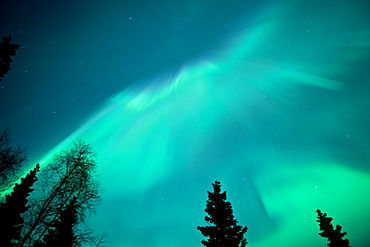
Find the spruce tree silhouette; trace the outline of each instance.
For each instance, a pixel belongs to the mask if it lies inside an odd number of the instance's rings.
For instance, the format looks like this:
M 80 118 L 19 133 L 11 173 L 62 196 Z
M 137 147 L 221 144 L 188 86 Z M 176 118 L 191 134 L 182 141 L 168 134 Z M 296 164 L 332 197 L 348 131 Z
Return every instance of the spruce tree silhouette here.
M 347 233 L 345 232 L 341 233 L 342 227 L 338 224 L 335 229 L 331 223 L 332 219 L 334 218 L 329 217 L 328 218 L 326 213 L 322 213 L 318 208 L 317 210 L 318 218 L 317 222 L 319 222 L 320 230 L 323 232 L 317 233 L 321 236 L 328 239 L 329 243 L 327 245 L 331 247 L 350 247 L 350 244 L 348 239 L 342 239 Z
M 26 203 L 28 202 L 27 198 L 32 191 L 33 191 L 32 187 L 35 181 L 37 181 L 36 174 L 39 170 L 39 165 L 35 165 L 37 166 L 27 174 L 25 178 L 22 178 L 20 184 L 15 184 L 14 190 L 11 194 L 6 196 L 5 203 L 0 204 L 0 218 L 1 222 L 0 227 L 0 246 L 14 246 L 13 240 L 16 242 L 20 240 L 21 229 L 24 222 L 21 214 L 27 211 L 31 207 Z
M 61 210 L 60 213 L 59 219 L 50 224 L 49 232 L 45 236 L 43 242 L 36 244 L 36 247 L 59 246 L 68 247 L 72 247 L 77 242 L 73 227 L 77 224 L 78 218 L 76 201 L 77 203 L 77 197 L 74 197 L 66 208 Z
M 12 61 L 11 56 L 15 56 L 16 54 L 16 50 L 18 49 L 19 45 L 17 44 L 10 44 L 11 40 L 11 36 L 9 35 L 8 37 L 4 37 L 2 38 L 2 42 L 0 42 L 0 82 L 2 79 L 9 70 L 10 72 L 10 64 Z
M 201 242 L 204 246 L 209 247 L 237 247 L 241 246 L 243 247 L 247 245 L 247 241 L 244 237 L 244 235 L 247 231 L 247 226 L 243 227 L 237 224 L 237 220 L 234 219 L 232 207 L 230 202 L 226 200 L 226 191 L 221 193 L 221 185 L 219 181 L 215 181 L 216 182 L 212 184 L 215 191 L 213 193 L 208 191 L 208 198 L 206 207 L 205 211 L 209 216 L 204 217 L 206 221 L 212 224 L 209 226 L 198 226 L 197 229 L 201 232 L 203 236 L 207 237 L 207 240 L 202 240 Z

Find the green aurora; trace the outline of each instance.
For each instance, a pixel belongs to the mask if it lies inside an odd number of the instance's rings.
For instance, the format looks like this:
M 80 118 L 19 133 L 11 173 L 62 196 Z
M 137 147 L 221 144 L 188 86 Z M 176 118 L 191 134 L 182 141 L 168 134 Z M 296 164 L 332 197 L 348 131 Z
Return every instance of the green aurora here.
M 250 246 L 258 247 L 281 246 L 326 246 L 326 241 L 319 236 L 315 210 L 319 208 L 335 219 L 332 223 L 341 225 L 353 247 L 365 246 L 369 241 L 369 230 L 365 227 L 370 218 L 370 176 L 369 172 L 370 150 L 370 83 L 370 25 L 369 5 L 364 1 L 330 1 L 326 3 L 294 0 L 266 2 L 255 10 L 252 16 L 235 16 L 233 23 L 234 29 L 227 37 L 218 42 L 217 49 L 212 49 L 178 67 L 170 73 L 164 70 L 156 75 L 146 76 L 100 103 L 70 135 L 59 137 L 58 144 L 39 160 L 44 166 L 54 154 L 68 147 L 74 140 L 81 139 L 93 144 L 98 154 L 99 171 L 105 191 L 102 204 L 98 209 L 97 216 L 91 217 L 90 224 L 98 232 L 110 231 L 111 246 L 137 247 L 142 246 L 161 247 L 200 246 L 201 235 L 195 228 L 204 224 L 206 193 L 215 179 L 220 180 L 233 206 L 235 216 L 240 224 L 248 226 L 247 238 Z M 205 10 L 210 1 L 193 1 L 185 12 L 197 9 Z M 169 43 L 169 50 L 182 45 L 180 40 L 174 35 L 168 38 L 180 43 Z M 186 26 L 193 22 L 184 23 L 174 17 L 174 21 Z M 170 3 L 168 9 L 180 7 Z

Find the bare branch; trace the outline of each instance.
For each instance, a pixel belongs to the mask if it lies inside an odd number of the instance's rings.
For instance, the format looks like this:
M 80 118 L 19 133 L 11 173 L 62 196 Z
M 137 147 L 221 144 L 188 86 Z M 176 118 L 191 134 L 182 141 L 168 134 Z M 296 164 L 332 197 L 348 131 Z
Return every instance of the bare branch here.
M 78 219 L 78 224 L 83 224 L 87 216 L 95 212 L 95 205 L 101 200 L 100 190 L 100 186 L 95 172 L 96 164 L 95 160 L 96 156 L 91 146 L 80 141 L 75 143 L 72 149 L 68 150 L 56 155 L 52 163 L 47 166 L 40 174 L 40 178 L 36 186 L 37 193 L 34 194 L 31 205 L 34 205 L 31 210 L 26 214 L 29 221 L 22 240 L 18 246 L 23 246 L 27 241 L 32 245 L 41 241 L 53 223 L 59 220 L 60 213 L 70 202 L 72 198 L 76 198 L 74 204 L 77 211 Z

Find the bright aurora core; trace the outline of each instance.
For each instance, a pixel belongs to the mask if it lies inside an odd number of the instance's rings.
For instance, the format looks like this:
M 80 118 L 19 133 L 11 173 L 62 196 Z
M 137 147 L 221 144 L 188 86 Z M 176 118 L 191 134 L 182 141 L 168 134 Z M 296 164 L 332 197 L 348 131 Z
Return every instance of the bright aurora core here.
M 223 3 L 212 1 L 139 1 L 132 3 L 113 1 L 57 1 L 53 3 L 1 3 L 2 36 L 12 35 L 12 41 L 21 45 L 9 72 L 1 83 L 0 100 L 4 107 L 0 111 L 0 127 L 10 127 L 13 142 L 28 147 L 30 166 L 38 162 L 45 166 L 53 155 L 66 148 L 74 141 L 80 139 L 92 144 L 98 154 L 98 170 L 104 188 L 103 201 L 88 223 L 98 233 L 108 231 L 110 238 L 109 246 L 129 247 L 150 246 L 156 247 L 201 246 L 202 237 L 196 226 L 205 224 L 205 202 L 213 181 L 220 180 L 240 224 L 248 226 L 247 238 L 250 246 L 260 247 L 279 246 L 326 246 L 326 240 L 320 237 L 315 210 L 319 208 L 335 219 L 332 223 L 341 225 L 353 247 L 366 246 L 369 232 L 365 226 L 370 219 L 370 176 L 369 172 L 370 150 L 370 79 L 370 4 L 365 1 L 227 1 Z M 27 9 L 38 12 L 37 16 L 27 13 Z

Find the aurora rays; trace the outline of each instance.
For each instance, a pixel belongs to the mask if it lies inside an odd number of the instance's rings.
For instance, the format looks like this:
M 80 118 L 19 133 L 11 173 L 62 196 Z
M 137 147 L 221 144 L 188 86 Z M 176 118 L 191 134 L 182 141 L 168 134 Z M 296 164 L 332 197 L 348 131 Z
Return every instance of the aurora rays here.
M 363 225 L 370 219 L 370 176 L 369 111 L 370 5 L 364 1 L 299 1 L 287 0 L 241 4 L 237 1 L 224 4 L 207 1 L 190 1 L 186 4 L 161 1 L 158 5 L 144 1 L 142 7 L 110 1 L 99 6 L 82 4 L 70 11 L 60 34 L 51 27 L 45 27 L 51 37 L 44 40 L 46 49 L 63 39 L 54 57 L 42 56 L 36 62 L 40 68 L 29 66 L 30 72 L 22 72 L 30 58 L 22 58 L 26 48 L 38 42 L 27 43 L 14 59 L 11 72 L 4 80 L 26 80 L 55 81 L 59 90 L 37 83 L 29 91 L 38 103 L 23 102 L 15 104 L 8 96 L 1 99 L 29 118 L 1 111 L 6 126 L 15 126 L 15 142 L 38 146 L 30 149 L 30 161 L 46 165 L 53 155 L 66 148 L 74 141 L 80 139 L 92 144 L 98 154 L 99 173 L 105 190 L 102 204 L 90 221 L 91 227 L 98 232 L 110 231 L 110 246 L 136 247 L 143 246 L 160 247 L 201 246 L 201 236 L 196 227 L 203 224 L 206 193 L 215 179 L 220 180 L 233 206 L 236 219 L 249 228 L 246 237 L 251 246 L 259 247 L 280 246 L 323 246 L 327 243 L 319 236 L 315 210 L 319 208 L 335 219 L 333 223 L 342 225 L 353 247 L 365 246 L 367 230 Z M 32 29 L 12 33 L 15 42 L 22 43 Z M 45 114 L 59 107 L 61 114 L 55 119 Z M 72 102 L 69 106 L 60 106 L 57 99 Z M 66 62 L 66 69 L 59 78 L 60 65 Z M 63 53 L 75 51 L 68 60 Z M 32 143 L 36 136 L 46 138 L 46 144 L 39 138 Z M 37 129 L 40 121 L 49 124 Z M 82 23 L 74 27 L 76 18 Z M 48 71 L 50 64 L 58 68 Z M 50 104 L 40 107 L 46 99 Z M 26 126 L 36 126 L 32 132 Z M 32 87 L 25 84 L 24 91 Z M 64 8 L 72 3 L 65 1 Z

